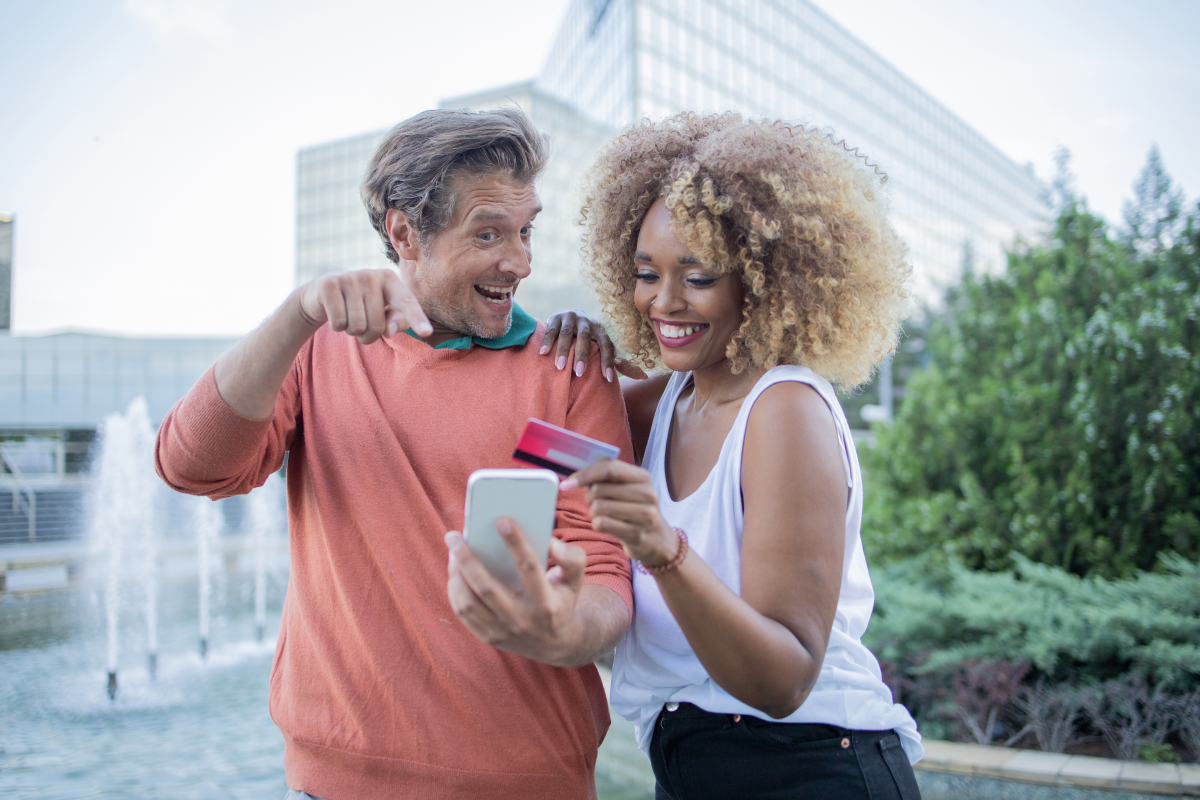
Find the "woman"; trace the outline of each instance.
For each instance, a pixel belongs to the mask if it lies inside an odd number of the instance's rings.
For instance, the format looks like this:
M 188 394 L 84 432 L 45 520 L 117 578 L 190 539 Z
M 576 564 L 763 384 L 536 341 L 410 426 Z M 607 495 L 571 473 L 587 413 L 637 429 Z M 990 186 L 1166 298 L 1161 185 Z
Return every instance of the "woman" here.
M 860 641 L 872 611 L 873 593 L 861 544 L 862 481 L 850 431 L 833 386 L 858 386 L 893 348 L 907 298 L 905 249 L 886 220 L 876 174 L 823 133 L 726 115 L 703 117 L 685 113 L 661 123 L 636 124 L 601 150 L 584 206 L 592 280 L 620 345 L 638 366 L 670 372 L 628 386 L 625 393 L 639 466 L 608 461 L 580 471 L 562 487 L 586 486 L 595 528 L 618 537 L 635 564 L 635 617 L 616 653 L 611 690 L 612 706 L 635 723 L 640 746 L 650 755 L 660 799 L 756 797 L 918 798 L 911 766 L 922 754 L 914 721 L 881 681 L 877 661 Z

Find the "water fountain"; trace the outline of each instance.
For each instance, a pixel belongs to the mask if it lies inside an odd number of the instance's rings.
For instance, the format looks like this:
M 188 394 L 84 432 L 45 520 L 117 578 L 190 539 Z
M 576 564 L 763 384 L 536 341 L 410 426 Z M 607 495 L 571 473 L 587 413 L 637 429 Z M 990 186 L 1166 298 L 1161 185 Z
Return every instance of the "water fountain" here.
M 157 641 L 156 587 L 153 564 L 155 559 L 153 514 L 161 484 L 153 470 L 153 432 L 144 398 L 139 397 L 131 403 L 124 414 L 116 413 L 107 416 L 100 430 L 100 445 L 93 469 L 90 522 L 88 531 L 94 551 L 104 565 L 104 598 L 106 625 L 106 643 L 107 691 L 111 700 L 115 700 L 118 686 L 117 674 L 119 659 L 121 592 L 127 552 L 132 545 L 142 549 L 143 561 L 149 560 L 150 568 L 143 570 L 147 582 L 143 584 L 146 606 L 148 660 L 152 673 L 156 669 Z
M 262 641 L 265 634 L 267 579 L 269 551 L 271 537 L 284 527 L 284 484 L 278 474 L 273 474 L 262 487 L 249 495 L 249 511 L 254 557 L 254 612 L 256 636 L 257 641 Z
M 9 585 L 0 595 L 0 751 L 0 797 L 64 799 L 107 792 L 116 796 L 190 797 L 216 775 L 233 776 L 221 794 L 237 799 L 284 794 L 283 740 L 268 713 L 266 694 L 287 571 L 283 481 L 275 476 L 245 499 L 215 502 L 171 492 L 153 470 L 154 431 L 144 401 L 105 419 L 92 450 L 83 540 L 56 542 L 46 549 L 70 559 L 70 584 L 55 590 L 26 590 Z
M 199 651 L 201 659 L 206 659 L 208 654 L 212 608 L 214 562 L 218 557 L 217 553 L 220 545 L 220 536 L 224 521 L 220 510 L 214 502 L 204 498 L 197 498 L 191 502 L 193 512 L 192 521 L 196 538 L 196 556 L 198 572 L 199 596 Z

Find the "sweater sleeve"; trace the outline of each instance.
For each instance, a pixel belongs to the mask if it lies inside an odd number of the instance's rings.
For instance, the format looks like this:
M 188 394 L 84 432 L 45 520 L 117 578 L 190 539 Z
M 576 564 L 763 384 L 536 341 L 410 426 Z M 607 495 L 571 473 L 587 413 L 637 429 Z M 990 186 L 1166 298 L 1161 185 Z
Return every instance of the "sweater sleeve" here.
M 587 553 L 587 564 L 584 582 L 606 586 L 616 592 L 626 603 L 631 619 L 633 615 L 632 575 L 630 562 L 618 540 L 611 536 L 593 530 L 589 509 L 584 500 L 585 489 L 560 494 L 555 534 L 563 541 L 581 546 Z M 606 381 L 596 363 L 590 363 L 583 377 L 571 379 L 570 400 L 565 427 L 595 439 L 620 446 L 622 460 L 633 464 L 633 455 L 628 423 L 619 383 Z M 598 351 L 593 344 L 591 360 L 598 361 Z M 573 350 L 566 363 L 574 364 Z
M 282 466 L 285 453 L 290 446 L 299 421 L 299 357 L 281 387 L 272 418 L 257 421 L 239 414 L 221 397 L 215 379 L 214 367 L 210 367 L 187 394 L 168 412 L 159 429 L 155 445 L 155 467 L 161 478 L 176 491 L 217 499 L 247 493 L 265 483 L 268 477 Z M 306 344 L 302 356 L 312 344 Z

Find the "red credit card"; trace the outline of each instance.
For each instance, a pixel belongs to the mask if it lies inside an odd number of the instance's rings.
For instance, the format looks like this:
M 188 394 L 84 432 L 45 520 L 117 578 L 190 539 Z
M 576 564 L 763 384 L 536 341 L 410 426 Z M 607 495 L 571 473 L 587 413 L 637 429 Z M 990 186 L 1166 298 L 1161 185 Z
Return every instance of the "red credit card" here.
M 601 460 L 619 458 L 620 448 L 537 419 L 530 418 L 513 455 L 513 459 L 538 467 L 546 468 L 567 476 Z

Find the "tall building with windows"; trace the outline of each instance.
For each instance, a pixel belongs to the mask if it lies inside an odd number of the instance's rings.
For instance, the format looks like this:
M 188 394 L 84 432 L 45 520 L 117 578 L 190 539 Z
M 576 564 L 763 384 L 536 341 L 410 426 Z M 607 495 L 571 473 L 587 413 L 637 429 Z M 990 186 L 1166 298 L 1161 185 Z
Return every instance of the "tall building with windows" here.
M 595 307 L 578 280 L 580 231 L 577 227 L 580 183 L 597 145 L 625 125 L 642 118 L 659 119 L 682 110 L 709 112 L 733 110 L 751 117 L 777 118 L 826 129 L 849 149 L 856 148 L 887 174 L 892 220 L 910 248 L 918 294 L 929 299 L 956 277 L 968 252 L 980 270 L 1001 267 L 1004 249 L 1019 235 L 1032 233 L 1042 215 L 1042 186 L 1029 167 L 1019 166 L 808 0 L 572 0 L 541 75 L 531 81 L 443 101 L 442 107 L 489 108 L 507 104 L 520 105 L 553 140 L 554 161 L 538 186 L 546 210 L 534 227 L 534 274 L 521 288 L 517 300 L 538 316 L 566 306 Z M 383 131 L 308 148 L 298 154 L 297 282 L 327 271 L 388 264 L 358 196 L 358 182 Z
M 659 119 L 680 111 L 715 112 L 734 110 L 751 117 L 776 118 L 827 129 L 849 149 L 857 148 L 887 173 L 893 223 L 909 246 L 919 293 L 927 297 L 956 277 L 967 252 L 982 270 L 1002 266 L 1004 249 L 1020 234 L 1031 234 L 1042 214 L 1042 186 L 1029 167 L 1019 166 L 808 0 L 573 0 L 536 87 L 570 105 L 590 121 L 615 129 L 642 118 Z
M 359 195 L 359 187 L 365 168 L 386 132 L 377 131 L 308 148 L 297 153 L 296 286 L 300 285 L 321 274 L 357 269 L 387 267 L 390 263 L 383 254 L 381 242 L 370 222 Z
M 0 331 L 8 331 L 11 327 L 11 297 L 13 242 L 13 215 L 5 212 L 0 212 Z

